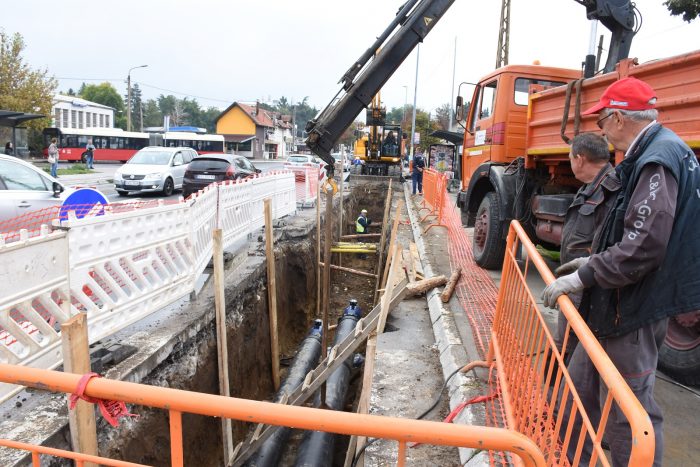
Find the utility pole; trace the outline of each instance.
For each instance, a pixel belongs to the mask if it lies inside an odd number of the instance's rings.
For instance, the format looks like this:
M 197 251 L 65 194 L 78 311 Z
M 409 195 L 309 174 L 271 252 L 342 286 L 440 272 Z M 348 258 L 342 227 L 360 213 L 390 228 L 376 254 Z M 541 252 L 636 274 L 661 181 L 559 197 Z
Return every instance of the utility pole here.
M 496 68 L 499 68 L 508 64 L 509 33 L 510 17 L 510 0 L 502 0 L 499 31 L 499 37 L 496 62 Z
M 454 102 L 455 75 L 456 73 L 456 59 L 457 55 L 456 51 L 457 47 L 457 37 L 455 37 L 454 51 L 453 66 L 453 72 L 451 92 L 450 107 L 449 118 L 449 122 L 447 130 L 450 132 L 453 124 Z
M 131 116 L 132 108 L 131 95 L 131 83 L 130 74 L 132 70 L 139 68 L 144 68 L 149 66 L 147 65 L 143 65 L 130 68 L 128 73 L 127 80 L 127 131 L 131 131 Z
M 416 64 L 416 74 L 414 88 L 414 97 L 412 117 L 411 135 L 410 136 L 411 139 L 410 144 L 410 159 L 413 160 L 414 150 L 415 132 L 416 112 L 417 90 L 418 80 L 419 62 L 420 42 L 416 49 L 417 53 Z

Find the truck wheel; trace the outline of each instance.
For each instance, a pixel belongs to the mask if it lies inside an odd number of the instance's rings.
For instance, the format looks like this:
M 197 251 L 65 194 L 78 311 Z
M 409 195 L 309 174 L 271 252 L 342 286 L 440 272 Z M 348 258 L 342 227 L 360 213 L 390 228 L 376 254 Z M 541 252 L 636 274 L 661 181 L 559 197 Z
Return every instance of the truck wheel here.
M 500 216 L 500 208 L 498 202 L 498 198 L 496 192 L 488 192 L 478 207 L 474 228 L 473 243 L 473 251 L 475 262 L 484 269 L 498 269 L 502 267 L 505 248 L 505 241 L 500 238 L 499 220 Z
M 700 311 L 696 311 L 669 318 L 667 337 L 659 351 L 659 360 L 658 365 L 659 369 L 681 383 L 688 385 L 700 385 Z

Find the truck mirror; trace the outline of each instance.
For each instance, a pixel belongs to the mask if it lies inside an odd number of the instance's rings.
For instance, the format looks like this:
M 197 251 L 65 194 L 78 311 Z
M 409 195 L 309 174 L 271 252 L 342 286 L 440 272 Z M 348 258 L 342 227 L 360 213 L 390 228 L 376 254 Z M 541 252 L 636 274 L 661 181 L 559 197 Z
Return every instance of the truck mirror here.
M 462 96 L 457 96 L 456 101 L 455 108 L 455 112 L 457 121 L 463 121 L 464 119 L 464 105 Z

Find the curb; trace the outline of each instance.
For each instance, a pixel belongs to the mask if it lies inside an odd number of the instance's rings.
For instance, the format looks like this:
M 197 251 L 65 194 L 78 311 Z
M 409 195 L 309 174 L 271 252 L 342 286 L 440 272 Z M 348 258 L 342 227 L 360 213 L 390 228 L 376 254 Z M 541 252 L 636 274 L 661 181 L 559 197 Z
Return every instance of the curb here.
M 451 310 L 444 307 L 438 289 L 432 289 L 426 295 L 435 341 L 438 348 L 444 379 L 471 361 L 482 360 L 474 345 L 465 345 L 461 337 Z M 435 275 L 427 255 L 426 248 L 422 235 L 421 226 L 417 219 L 409 194 L 408 184 L 404 184 L 404 195 L 407 209 L 414 237 L 426 277 L 430 277 Z M 470 392 L 469 386 L 473 384 L 475 378 L 462 373 L 457 373 L 450 380 L 447 386 L 449 397 L 450 410 L 454 410 L 458 405 L 474 396 Z M 478 421 L 484 417 L 476 411 L 475 405 L 467 405 L 454 420 L 454 423 L 469 425 L 481 425 Z M 470 448 L 458 448 L 461 464 L 464 465 L 478 451 Z M 466 332 L 471 333 L 471 329 Z

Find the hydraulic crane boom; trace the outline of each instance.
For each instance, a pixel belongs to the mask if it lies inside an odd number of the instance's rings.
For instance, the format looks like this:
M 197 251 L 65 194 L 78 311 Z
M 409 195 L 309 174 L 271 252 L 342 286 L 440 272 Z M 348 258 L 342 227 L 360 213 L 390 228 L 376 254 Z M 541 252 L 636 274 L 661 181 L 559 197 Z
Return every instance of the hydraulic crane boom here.
M 360 112 L 369 105 L 372 99 L 393 74 L 418 43 L 422 41 L 454 2 L 454 0 L 411 0 L 403 5 L 396 17 L 373 45 L 345 74 L 341 80 L 346 94 L 333 106 L 334 99 L 316 118 L 308 122 L 306 128 L 308 135 L 306 143 L 311 150 L 327 163 L 328 176 L 332 175 L 334 161 L 331 155 L 332 148 L 345 130 L 349 127 Z M 356 75 L 373 55 L 375 57 L 363 73 L 355 79 Z M 383 47 L 382 44 L 400 23 L 400 28 Z M 379 53 L 373 54 L 379 49 Z

